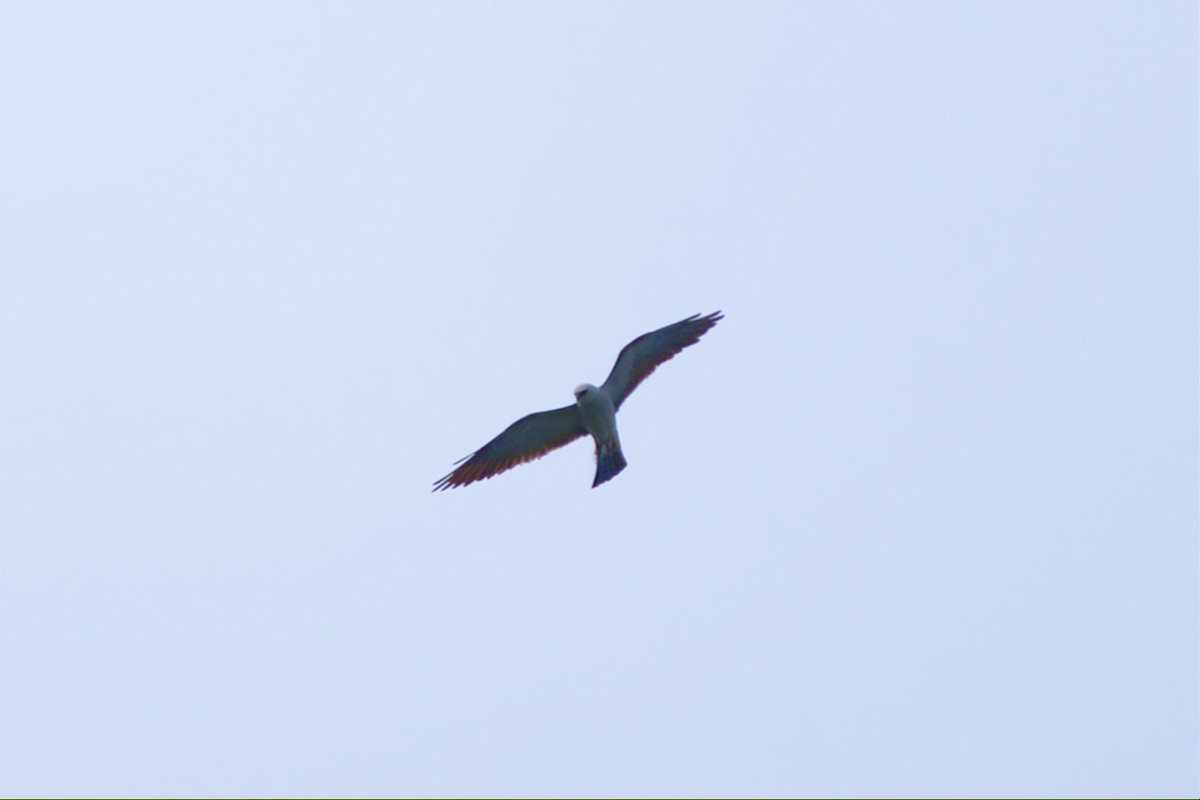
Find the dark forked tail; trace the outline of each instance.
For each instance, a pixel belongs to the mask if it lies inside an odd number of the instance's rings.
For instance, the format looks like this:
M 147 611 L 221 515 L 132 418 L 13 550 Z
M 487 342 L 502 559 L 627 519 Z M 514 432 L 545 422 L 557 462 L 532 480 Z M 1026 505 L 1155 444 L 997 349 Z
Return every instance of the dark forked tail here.
M 619 441 L 614 439 L 602 445 L 597 443 L 596 457 L 597 461 L 597 467 L 592 489 L 612 479 L 628 465 L 621 450 Z

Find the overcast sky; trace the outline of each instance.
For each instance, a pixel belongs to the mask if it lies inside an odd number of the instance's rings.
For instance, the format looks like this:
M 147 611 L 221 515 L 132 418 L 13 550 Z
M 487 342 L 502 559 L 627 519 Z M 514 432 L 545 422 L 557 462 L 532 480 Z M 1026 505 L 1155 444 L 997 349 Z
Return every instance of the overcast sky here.
M 0 631 L 0 793 L 7 795 L 932 795 L 1178 795 L 1200 794 L 1197 5 L 1193 2 L 8 3 L 0 31 Z M 583 441 L 479 485 L 431 495 L 431 483 L 521 415 L 570 403 L 575 384 L 601 381 L 628 340 L 689 315 L 722 309 L 726 319 L 638 388 L 619 416 L 628 470 L 594 491 L 592 445 Z

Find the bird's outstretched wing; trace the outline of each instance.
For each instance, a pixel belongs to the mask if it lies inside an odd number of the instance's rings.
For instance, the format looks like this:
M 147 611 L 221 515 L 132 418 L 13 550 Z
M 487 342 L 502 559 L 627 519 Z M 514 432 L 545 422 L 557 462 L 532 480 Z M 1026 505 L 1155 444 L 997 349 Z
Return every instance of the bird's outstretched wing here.
M 618 409 L 635 388 L 661 364 L 672 358 L 683 349 L 694 344 L 723 317 L 720 311 L 705 316 L 695 315 L 676 323 L 638 337 L 622 349 L 613 368 L 603 386 Z
M 534 413 L 520 419 L 474 453 L 458 462 L 456 469 L 435 483 L 433 491 L 445 490 L 489 478 L 521 464 L 536 459 L 585 435 L 586 431 L 579 416 L 577 406 L 573 404 L 559 409 Z

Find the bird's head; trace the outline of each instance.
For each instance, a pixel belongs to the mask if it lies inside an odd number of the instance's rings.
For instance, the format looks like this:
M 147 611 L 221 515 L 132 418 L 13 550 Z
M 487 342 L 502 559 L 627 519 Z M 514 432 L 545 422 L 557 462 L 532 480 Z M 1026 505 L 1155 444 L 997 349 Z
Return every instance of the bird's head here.
M 598 390 L 596 386 L 588 383 L 585 383 L 578 386 L 574 389 L 574 394 L 577 403 L 585 402 L 587 398 L 594 397 Z

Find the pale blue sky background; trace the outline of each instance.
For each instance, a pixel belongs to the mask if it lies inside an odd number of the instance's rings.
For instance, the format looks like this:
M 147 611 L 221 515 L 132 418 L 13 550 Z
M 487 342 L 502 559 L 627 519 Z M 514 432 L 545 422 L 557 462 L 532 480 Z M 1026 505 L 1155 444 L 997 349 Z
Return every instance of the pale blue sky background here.
M 0 626 L 0 792 L 9 795 L 1196 795 L 1200 746 L 1198 570 L 1197 4 L 1190 2 L 412 4 L 405 3 L 9 3 L 0 30 L 0 370 Z M 468 490 L 430 495 L 431 482 L 522 414 L 569 403 L 576 383 L 602 380 L 621 346 L 648 329 L 719 308 L 728 319 L 640 388 L 620 416 L 629 469 L 593 491 L 591 445 L 581 443 Z

